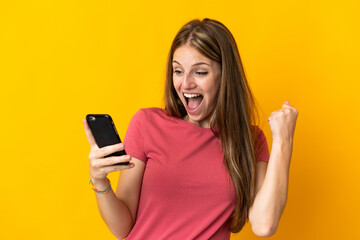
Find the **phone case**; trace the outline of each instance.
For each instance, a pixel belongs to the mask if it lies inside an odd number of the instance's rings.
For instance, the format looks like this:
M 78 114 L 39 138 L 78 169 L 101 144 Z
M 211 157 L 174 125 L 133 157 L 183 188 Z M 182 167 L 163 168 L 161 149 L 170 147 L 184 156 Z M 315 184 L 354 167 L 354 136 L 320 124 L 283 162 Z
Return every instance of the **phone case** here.
M 110 115 L 106 114 L 88 114 L 86 117 L 87 122 L 89 126 L 97 144 L 99 148 L 120 143 L 121 143 L 121 141 L 115 126 L 112 119 Z M 125 150 L 123 150 L 111 154 L 104 157 L 119 156 L 124 155 L 126 154 Z M 130 163 L 128 162 L 124 162 L 115 164 L 116 165 L 127 165 Z

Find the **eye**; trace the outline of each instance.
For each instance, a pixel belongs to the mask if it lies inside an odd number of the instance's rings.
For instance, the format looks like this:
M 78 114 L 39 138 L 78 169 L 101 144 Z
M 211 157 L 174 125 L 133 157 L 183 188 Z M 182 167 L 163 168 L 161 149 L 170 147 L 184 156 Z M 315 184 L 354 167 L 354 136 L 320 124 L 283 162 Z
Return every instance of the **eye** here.
M 181 74 L 181 71 L 180 70 L 176 70 L 172 72 L 176 74 L 178 74 L 176 75 Z
M 196 72 L 197 74 L 203 76 L 207 74 L 209 72 Z

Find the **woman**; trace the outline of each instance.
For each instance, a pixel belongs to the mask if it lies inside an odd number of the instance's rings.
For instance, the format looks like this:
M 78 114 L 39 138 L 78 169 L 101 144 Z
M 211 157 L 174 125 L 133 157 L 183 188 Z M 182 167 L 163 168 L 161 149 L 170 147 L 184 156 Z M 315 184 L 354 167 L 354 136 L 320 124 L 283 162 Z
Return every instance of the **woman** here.
M 286 101 L 280 110 L 274 111 L 268 119 L 273 139 L 271 155 L 269 156 L 267 141 L 263 132 L 255 123 L 256 110 L 253 97 L 247 82 L 234 38 L 227 28 L 215 19 L 192 20 L 183 26 L 177 34 L 173 42 L 168 56 L 165 95 L 165 109 L 155 108 L 141 109 L 132 117 L 123 143 L 99 149 L 85 121 L 84 126 L 91 148 L 89 159 L 89 166 L 91 181 L 95 187 L 98 207 L 102 217 L 112 233 L 118 238 L 137 239 L 230 239 L 230 232 L 240 232 L 246 221 L 250 221 L 254 233 L 259 236 L 270 236 L 275 233 L 287 199 L 287 187 L 294 132 L 298 111 Z M 122 169 L 115 194 L 112 189 L 106 174 Z M 127 156 L 104 158 L 104 156 L 123 149 L 127 150 Z M 112 164 L 131 160 L 130 166 L 112 166 Z

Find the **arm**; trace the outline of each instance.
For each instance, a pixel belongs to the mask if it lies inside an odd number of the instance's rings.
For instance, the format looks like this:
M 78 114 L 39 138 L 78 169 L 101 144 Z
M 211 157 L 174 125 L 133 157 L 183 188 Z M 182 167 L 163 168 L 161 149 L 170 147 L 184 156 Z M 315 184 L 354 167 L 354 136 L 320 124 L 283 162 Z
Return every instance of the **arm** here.
M 122 170 L 120 174 L 116 196 L 112 188 L 107 194 L 95 193 L 98 207 L 101 216 L 110 230 L 117 238 L 122 239 L 127 236 L 134 224 L 142 180 L 145 168 L 145 163 L 142 161 L 129 155 L 116 156 L 105 158 L 103 157 L 118 151 L 124 150 L 124 143 L 117 144 L 100 148 L 97 145 L 94 137 L 85 119 L 83 121 L 85 132 L 91 147 L 89 158 L 89 167 L 90 177 L 95 187 L 100 190 L 104 190 L 108 188 L 109 184 L 107 173 Z M 130 161 L 132 163 L 128 165 L 112 165 L 119 162 Z
M 263 162 L 258 162 L 257 165 L 256 191 L 257 193 L 253 205 L 249 211 L 249 219 L 253 231 L 256 235 L 266 237 L 271 236 L 276 232 L 281 216 L 286 204 L 287 199 L 289 172 L 289 168 L 292 149 L 292 143 L 280 142 L 273 142 L 270 156 L 269 163 Z
M 116 195 L 112 189 L 106 194 L 95 193 L 100 214 L 109 229 L 118 239 L 122 239 L 128 235 L 134 224 L 140 191 L 142 179 L 145 167 L 145 163 L 142 161 L 134 158 L 130 161 L 136 165 L 133 168 L 121 171 L 117 188 Z M 94 182 L 94 186 L 98 189 L 105 189 L 109 186 L 107 180 L 103 182 Z
M 269 162 L 267 167 L 260 163 L 257 163 L 256 172 L 257 172 L 256 183 L 257 195 L 256 193 L 253 205 L 249 210 L 249 219 L 254 233 L 259 236 L 271 236 L 276 232 L 281 216 L 286 204 L 288 188 L 289 170 L 292 152 L 294 131 L 298 113 L 297 109 L 290 105 L 288 101 L 285 101 L 282 107 L 282 109 L 272 112 L 268 119 L 272 134 L 273 140 L 271 153 L 269 158 Z

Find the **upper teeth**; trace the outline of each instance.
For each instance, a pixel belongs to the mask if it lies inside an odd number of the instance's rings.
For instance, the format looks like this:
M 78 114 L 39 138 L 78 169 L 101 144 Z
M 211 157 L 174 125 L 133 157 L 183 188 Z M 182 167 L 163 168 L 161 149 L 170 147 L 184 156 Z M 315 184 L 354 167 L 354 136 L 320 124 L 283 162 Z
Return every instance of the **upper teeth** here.
M 191 98 L 200 96 L 202 94 L 190 94 L 184 93 L 184 96 L 188 98 Z

